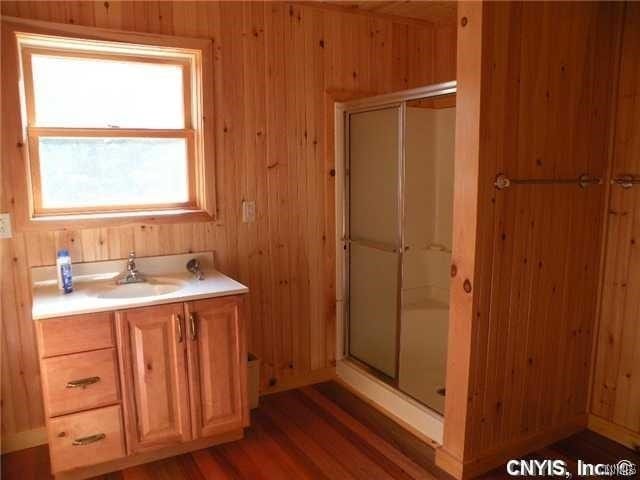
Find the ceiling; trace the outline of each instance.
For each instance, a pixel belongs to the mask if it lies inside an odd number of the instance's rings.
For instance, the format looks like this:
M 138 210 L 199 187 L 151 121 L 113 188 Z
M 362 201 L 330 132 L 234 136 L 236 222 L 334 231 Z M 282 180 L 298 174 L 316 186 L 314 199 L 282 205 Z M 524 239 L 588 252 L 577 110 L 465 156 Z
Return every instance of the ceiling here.
M 338 1 L 326 2 L 349 9 L 367 11 L 374 13 L 386 14 L 410 18 L 427 21 L 437 24 L 453 24 L 456 22 L 457 8 L 457 1 L 423 1 L 417 0 L 389 1 L 369 0 L 367 1 Z

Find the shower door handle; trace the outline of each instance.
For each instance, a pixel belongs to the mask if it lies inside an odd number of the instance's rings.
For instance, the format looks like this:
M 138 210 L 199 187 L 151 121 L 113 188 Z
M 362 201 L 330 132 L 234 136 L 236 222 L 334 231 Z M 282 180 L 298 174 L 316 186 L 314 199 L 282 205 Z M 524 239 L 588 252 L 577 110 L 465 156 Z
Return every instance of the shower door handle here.
M 347 239 L 347 244 L 354 244 L 382 251 L 393 253 L 398 253 L 401 249 L 397 245 L 381 242 L 359 239 Z

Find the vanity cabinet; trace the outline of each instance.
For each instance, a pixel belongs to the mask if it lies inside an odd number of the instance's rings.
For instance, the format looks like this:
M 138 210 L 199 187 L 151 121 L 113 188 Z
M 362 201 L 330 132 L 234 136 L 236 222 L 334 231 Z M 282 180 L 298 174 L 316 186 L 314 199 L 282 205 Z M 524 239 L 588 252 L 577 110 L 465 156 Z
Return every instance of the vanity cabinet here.
M 243 317 L 243 295 L 233 295 L 200 300 L 43 320 L 36 323 L 52 469 L 57 479 L 81 479 L 138 464 L 241 438 L 244 427 L 248 425 L 248 404 L 246 396 L 246 350 Z
M 107 348 L 98 350 L 55 357 L 47 358 L 42 361 L 42 370 L 43 392 L 48 401 L 46 405 L 48 416 L 54 417 L 74 412 L 82 411 L 118 403 L 120 398 L 119 381 L 116 348 Z
M 121 396 L 113 313 L 107 312 L 44 320 L 36 323 L 36 334 L 39 351 L 44 405 L 47 421 L 48 439 L 52 472 L 58 473 L 119 459 L 126 455 L 125 442 L 121 410 Z
M 52 418 L 49 422 L 49 446 L 53 472 L 68 471 L 72 469 L 119 459 L 125 456 L 125 445 L 122 429 L 121 408 L 118 404 L 113 406 Z
M 196 438 L 205 437 L 242 427 L 244 410 L 242 386 L 246 384 L 246 369 L 241 367 L 242 356 L 240 310 L 240 305 L 236 297 L 191 302 L 185 305 L 185 318 L 188 324 L 188 336 L 187 340 L 189 383 L 191 397 L 193 434 Z
M 183 329 L 183 304 L 170 304 L 122 311 L 116 313 L 116 324 L 122 371 L 122 382 L 125 395 L 125 422 L 129 452 L 134 453 L 186 441 L 191 438 L 186 361 L 186 344 Z

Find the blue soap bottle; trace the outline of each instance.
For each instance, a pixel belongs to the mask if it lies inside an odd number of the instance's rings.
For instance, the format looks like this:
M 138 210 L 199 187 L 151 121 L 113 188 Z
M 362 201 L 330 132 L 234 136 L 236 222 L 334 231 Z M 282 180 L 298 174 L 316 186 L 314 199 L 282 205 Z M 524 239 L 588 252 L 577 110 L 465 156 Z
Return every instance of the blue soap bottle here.
M 70 293 L 73 291 L 71 258 L 67 249 L 61 249 L 57 254 L 56 264 L 57 268 L 58 287 L 66 294 Z

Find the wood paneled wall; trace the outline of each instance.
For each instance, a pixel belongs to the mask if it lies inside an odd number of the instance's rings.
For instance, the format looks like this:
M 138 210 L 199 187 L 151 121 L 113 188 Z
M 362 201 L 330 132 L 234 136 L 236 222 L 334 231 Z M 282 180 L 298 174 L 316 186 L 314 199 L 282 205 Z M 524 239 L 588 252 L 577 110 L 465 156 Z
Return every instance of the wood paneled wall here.
M 640 240 L 640 185 L 627 189 L 611 185 L 608 202 L 605 256 L 599 328 L 594 376 L 591 412 L 618 427 L 605 430 L 601 433 L 610 434 L 630 446 L 640 450 L 640 320 L 640 252 L 637 247 Z M 615 131 L 611 174 L 615 177 L 628 174 L 640 177 L 640 3 L 628 2 L 626 9 L 616 107 Z
M 11 241 L 0 241 L 2 268 L 2 436 L 38 428 L 44 425 L 36 351 L 30 314 L 29 266 L 52 264 L 58 247 L 69 247 L 74 261 L 122 258 L 132 248 L 141 256 L 213 249 L 220 270 L 250 286 L 249 349 L 262 358 L 263 391 L 327 376 L 335 362 L 335 321 L 334 180 L 327 119 L 332 117 L 327 96 L 331 91 L 381 93 L 455 79 L 455 27 L 438 27 L 415 21 L 346 12 L 293 3 L 229 2 L 86 2 L 1 2 L 4 15 L 75 24 L 172 35 L 213 38 L 215 51 L 215 90 L 216 153 L 216 176 L 219 216 L 215 222 L 171 225 L 146 225 L 16 234 Z M 16 95 L 17 87 L 3 82 L 2 149 L 0 211 L 13 211 L 14 192 L 11 177 L 21 170 L 15 108 L 5 109 L 7 97 Z M 239 216 L 242 199 L 257 201 L 257 222 L 243 225 Z
M 456 232 L 453 249 L 452 310 L 459 312 L 451 318 L 443 459 L 457 464 L 466 476 L 488 468 L 586 425 L 588 382 L 598 287 L 605 186 L 599 185 L 582 189 L 575 185 L 515 185 L 500 192 L 492 186 L 498 172 L 513 178 L 576 178 L 583 173 L 603 177 L 607 174 L 611 103 L 617 56 L 616 39 L 622 11 L 621 4 L 574 2 L 487 2 L 482 5 L 459 5 L 459 14 L 468 23 L 459 32 L 458 97 L 459 118 L 456 151 Z M 458 188 L 466 182 L 469 194 L 462 195 Z M 475 111 L 475 119 L 464 115 Z

